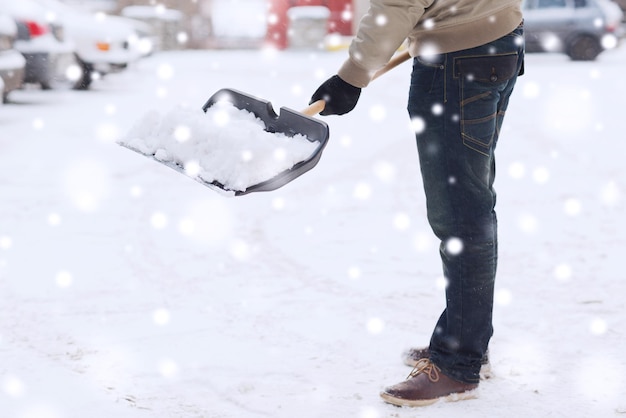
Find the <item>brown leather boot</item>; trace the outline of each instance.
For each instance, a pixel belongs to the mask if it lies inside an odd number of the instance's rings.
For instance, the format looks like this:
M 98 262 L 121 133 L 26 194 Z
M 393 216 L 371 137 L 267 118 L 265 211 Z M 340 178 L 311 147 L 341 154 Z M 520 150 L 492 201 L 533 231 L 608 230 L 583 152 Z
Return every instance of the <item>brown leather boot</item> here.
M 429 347 L 422 347 L 420 348 L 411 348 L 402 353 L 402 357 L 404 364 L 411 367 L 415 367 L 418 361 L 422 359 L 428 359 L 430 356 Z M 493 377 L 493 373 L 491 367 L 491 365 L 489 361 L 488 352 L 487 352 L 481 361 L 480 378 L 484 380 Z
M 449 401 L 455 401 L 474 398 L 476 397 L 475 390 L 479 385 L 457 381 L 443 374 L 439 368 L 428 359 L 421 359 L 405 381 L 387 388 L 380 394 L 384 401 L 397 406 L 423 406 L 432 404 L 440 400 Z

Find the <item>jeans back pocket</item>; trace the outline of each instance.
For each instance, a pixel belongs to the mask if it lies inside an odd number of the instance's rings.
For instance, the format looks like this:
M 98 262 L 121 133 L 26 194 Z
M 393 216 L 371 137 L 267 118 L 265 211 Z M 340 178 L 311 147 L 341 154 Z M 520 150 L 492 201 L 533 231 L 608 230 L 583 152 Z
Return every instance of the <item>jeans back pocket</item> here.
M 453 77 L 459 82 L 461 134 L 465 145 L 481 154 L 490 155 L 496 140 L 504 114 L 508 97 L 502 97 L 502 94 L 511 80 L 515 79 L 519 70 L 518 65 L 519 56 L 517 52 L 499 55 L 465 56 L 454 57 Z

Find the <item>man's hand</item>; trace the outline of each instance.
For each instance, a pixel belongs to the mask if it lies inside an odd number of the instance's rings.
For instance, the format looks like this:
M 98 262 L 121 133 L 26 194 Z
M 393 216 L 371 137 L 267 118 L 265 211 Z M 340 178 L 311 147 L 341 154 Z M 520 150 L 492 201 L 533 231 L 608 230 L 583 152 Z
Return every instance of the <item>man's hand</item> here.
M 314 93 L 309 104 L 322 99 L 326 102 L 325 109 L 319 114 L 324 116 L 333 115 L 343 115 L 353 110 L 357 103 L 361 93 L 361 89 L 350 84 L 341 79 L 338 75 L 334 75 L 323 83 Z

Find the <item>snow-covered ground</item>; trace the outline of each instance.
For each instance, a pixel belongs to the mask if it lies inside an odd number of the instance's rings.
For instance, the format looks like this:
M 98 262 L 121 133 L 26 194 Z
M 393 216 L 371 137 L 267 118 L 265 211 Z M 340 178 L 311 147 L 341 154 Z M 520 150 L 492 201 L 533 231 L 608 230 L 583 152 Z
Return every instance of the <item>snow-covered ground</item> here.
M 454 417 L 609 417 L 626 415 L 626 329 L 624 252 L 626 248 L 624 142 L 626 45 L 590 63 L 575 63 L 560 55 L 530 55 L 511 104 L 498 150 L 500 257 L 494 337 L 490 348 L 495 377 L 482 383 L 476 400 L 406 410 L 384 404 L 377 395 L 382 387 L 404 380 L 409 371 L 400 361 L 400 353 L 409 346 L 426 344 L 444 302 L 438 249 L 427 225 L 414 139 L 405 109 L 410 64 L 401 66 L 367 87 L 357 108 L 345 117 L 328 117 L 332 138 L 316 168 L 280 190 L 228 198 L 114 143 L 148 111 L 166 112 L 179 105 L 201 107 L 212 93 L 227 86 L 270 100 L 277 107 L 305 108 L 312 91 L 338 68 L 346 52 L 201 51 L 161 53 L 94 84 L 93 92 L 18 90 L 0 110 L 0 414 L 1 418 L 147 417 L 303 417 L 403 418 L 429 416 Z

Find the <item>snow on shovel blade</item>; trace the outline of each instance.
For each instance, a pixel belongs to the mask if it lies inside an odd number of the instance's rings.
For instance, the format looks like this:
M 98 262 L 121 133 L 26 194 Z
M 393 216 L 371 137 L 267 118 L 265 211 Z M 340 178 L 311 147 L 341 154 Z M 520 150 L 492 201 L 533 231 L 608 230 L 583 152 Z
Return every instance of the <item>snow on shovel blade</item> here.
M 263 121 L 266 126 L 265 130 L 272 133 L 281 133 L 289 137 L 299 134 L 304 136 L 310 141 L 320 143 L 313 153 L 306 159 L 297 163 L 291 168 L 281 172 L 269 179 L 248 187 L 242 191 L 235 191 L 235 196 L 247 194 L 252 192 L 271 191 L 283 186 L 310 170 L 318 163 L 329 138 L 329 129 L 327 124 L 323 122 L 286 107 L 281 107 L 278 116 L 274 110 L 271 103 L 239 91 L 231 89 L 221 89 L 210 97 L 202 109 L 206 112 L 213 105 L 220 102 L 226 102 L 231 104 L 236 108 L 250 112 Z M 229 191 L 218 183 L 212 183 L 213 186 Z

